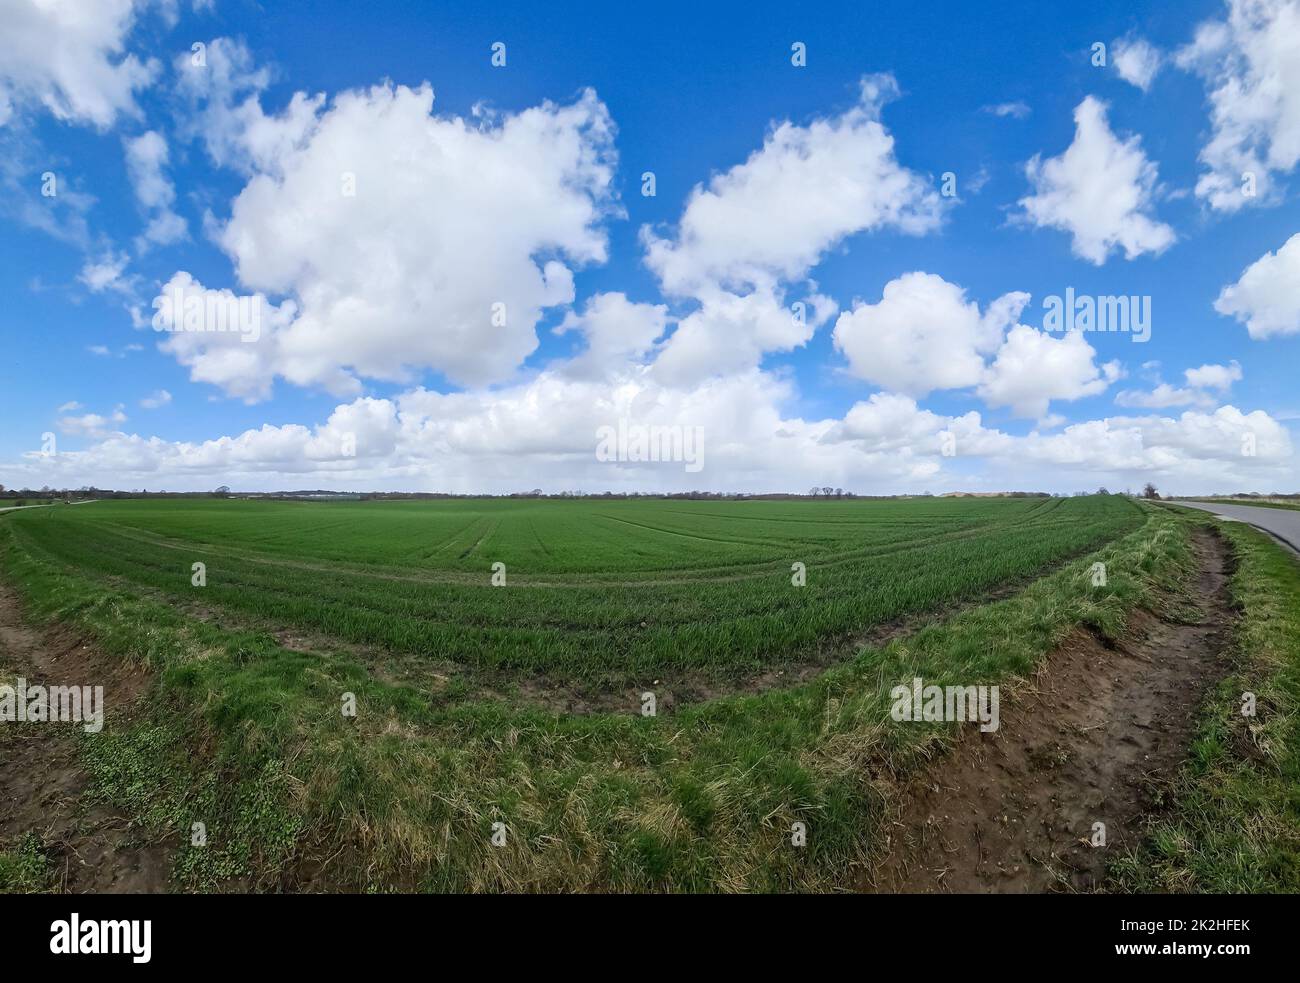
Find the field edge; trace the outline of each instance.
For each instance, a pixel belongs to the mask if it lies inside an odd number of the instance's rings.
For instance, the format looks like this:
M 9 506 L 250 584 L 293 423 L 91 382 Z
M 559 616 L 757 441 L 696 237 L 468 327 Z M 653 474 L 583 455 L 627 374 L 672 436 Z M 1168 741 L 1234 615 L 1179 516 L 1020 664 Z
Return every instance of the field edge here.
M 1300 889 L 1300 608 L 1300 559 L 1265 533 L 1240 522 L 1219 522 L 1207 513 L 1199 521 L 1216 527 L 1233 548 L 1238 565 L 1228 585 L 1239 615 L 1232 641 L 1233 670 L 1213 689 L 1202 712 L 1191 755 L 1168 794 L 1169 810 L 1151 820 L 1141 847 L 1120 858 L 1112 868 L 1116 889 L 1134 892 L 1293 893 Z

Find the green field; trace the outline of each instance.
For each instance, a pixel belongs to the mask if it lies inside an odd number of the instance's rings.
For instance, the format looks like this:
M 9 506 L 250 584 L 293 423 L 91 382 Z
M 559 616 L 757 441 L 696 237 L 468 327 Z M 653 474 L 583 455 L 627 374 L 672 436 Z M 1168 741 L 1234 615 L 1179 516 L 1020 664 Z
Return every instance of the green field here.
M 551 890 L 818 890 L 852 888 L 880 846 L 884 792 L 875 780 L 952 738 L 950 724 L 888 727 L 889 688 L 912 675 L 965 684 L 1024 675 L 1078 622 L 1115 633 L 1129 610 L 1188 566 L 1180 519 L 1120 497 L 817 502 L 495 501 L 304 503 L 227 500 L 105 502 L 10 513 L 0 522 L 0 570 L 21 592 L 29 614 L 86 633 L 104 651 L 152 669 L 153 696 L 79 744 L 98 797 L 133 817 L 141 835 L 177 844 L 173 884 L 180 889 Z M 668 697 L 685 677 L 713 681 L 654 717 L 637 714 L 643 688 Z M 542 688 L 574 682 L 607 696 L 565 712 L 536 696 Z M 1088 570 L 1098 558 L 1112 569 L 1107 586 L 1093 587 Z M 813 830 L 804 849 L 789 846 L 793 821 Z M 192 822 L 207 825 L 208 845 L 188 845 Z M 207 586 L 191 586 L 192 563 L 207 564 Z M 491 586 L 492 563 L 506 563 L 506 586 Z M 792 585 L 793 563 L 806 564 L 807 586 Z M 356 717 L 339 712 L 344 693 L 356 696 Z M 32 851 L 21 843 L 7 845 L 15 865 Z M 509 831 L 504 846 L 491 842 L 495 823 Z M 812 657 L 815 670 L 781 675 Z
M 881 624 L 976 597 L 1025 578 L 1138 527 L 1139 508 L 1118 496 L 1080 499 L 943 499 L 867 502 L 490 501 L 323 503 L 232 501 L 109 502 L 28 512 L 12 526 L 15 543 L 31 556 L 148 595 L 198 606 L 256 625 L 304 630 L 339 641 L 478 670 L 502 670 L 611 684 L 692 669 L 718 677 L 798 661 Z M 192 563 L 206 564 L 206 587 L 191 586 Z M 806 587 L 792 585 L 794 563 L 806 565 Z M 491 584 L 494 563 L 504 564 L 505 586 Z

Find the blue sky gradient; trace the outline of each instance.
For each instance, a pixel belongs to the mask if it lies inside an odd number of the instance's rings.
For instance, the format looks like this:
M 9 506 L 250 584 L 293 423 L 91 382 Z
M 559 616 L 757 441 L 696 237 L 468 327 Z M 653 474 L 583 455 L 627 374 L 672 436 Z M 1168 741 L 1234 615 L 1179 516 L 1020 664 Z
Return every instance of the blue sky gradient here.
M 225 483 L 247 488 L 352 487 L 501 492 L 513 488 L 803 490 L 824 472 L 822 449 L 836 440 L 861 458 L 826 479 L 864 493 L 1029 486 L 1055 491 L 1139 482 L 1148 475 L 1175 491 L 1298 490 L 1290 443 L 1300 411 L 1295 382 L 1300 328 L 1253 339 L 1241 321 L 1214 309 L 1222 290 L 1300 231 L 1294 168 L 1277 166 L 1273 199 L 1233 210 L 1215 209 L 1195 190 L 1212 127 L 1205 76 L 1171 63 L 1201 23 L 1229 16 L 1224 2 L 1044 4 L 785 3 L 616 5 L 579 2 L 545 10 L 523 3 L 260 4 L 220 0 L 210 5 L 139 3 L 122 20 L 121 46 L 104 57 L 157 59 L 155 75 L 106 126 L 50 110 L 35 69 L 7 77 L 0 40 L 0 87 L 14 107 L 0 129 L 5 203 L 0 208 L 0 339 L 0 482 L 12 486 L 68 483 L 197 489 Z M 539 345 L 509 376 L 485 386 L 459 386 L 436 364 L 419 365 L 404 381 L 360 375 L 360 392 L 345 394 L 276 377 L 271 398 L 250 402 L 198 379 L 127 308 L 149 302 L 179 270 L 209 287 L 247 293 L 230 255 L 213 239 L 251 175 L 216 161 L 188 126 L 173 63 L 195 40 L 240 42 L 272 81 L 258 96 L 266 115 L 282 113 L 296 92 L 335 96 L 382 83 L 434 87 L 434 116 L 470 118 L 480 104 L 509 117 L 547 102 L 570 106 L 591 88 L 616 127 L 611 193 L 619 210 L 599 223 L 609 242 L 606 262 L 573 263 L 575 299 L 546 308 L 534 327 Z M 958 191 L 937 228 L 915 236 L 887 226 L 848 233 L 821 251 L 807 275 L 781 281 L 787 303 L 820 291 L 839 308 L 803 345 L 762 351 L 754 370 L 781 386 L 775 405 L 782 419 L 827 423 L 800 436 L 810 458 L 731 450 L 754 439 L 711 418 L 700 420 L 714 454 L 703 474 L 657 465 L 596 470 L 566 443 L 507 451 L 439 441 L 424 468 L 408 446 L 314 469 L 271 462 L 178 466 L 166 457 L 115 467 L 114 434 L 192 445 L 269 426 L 322 427 L 337 407 L 361 396 L 393 401 L 416 388 L 442 393 L 514 391 L 584 351 L 584 333 L 552 331 L 596 295 L 621 291 L 633 302 L 668 305 L 669 325 L 694 310 L 694 300 L 670 293 L 647 262 L 643 227 L 672 240 L 694 188 L 746 161 L 783 120 L 802 127 L 852 110 L 864 76 L 892 74 L 900 92 L 880 110 L 898 164 L 938 191 L 944 172 L 956 174 Z M 973 385 L 913 394 L 919 409 L 949 420 L 977 411 L 983 428 L 1016 440 L 1113 417 L 1212 413 L 1223 404 L 1268 415 L 1267 454 L 1220 465 L 1199 447 L 1134 466 L 1131 458 L 1082 455 L 1078 466 L 1008 450 L 930 459 L 928 446 L 911 448 L 898 468 L 885 462 L 898 448 L 854 443 L 835 428 L 857 405 L 891 389 L 855 374 L 834 339 L 837 318 L 860 302 L 878 304 L 888 283 L 918 270 L 960 286 L 981 310 L 1010 291 L 1032 296 L 1018 322 L 1039 328 L 1042 297 L 1065 292 L 1150 296 L 1154 323 L 1146 345 L 1121 334 L 1088 334 L 1097 367 L 1118 360 L 1123 377 L 1078 398 L 1054 398 L 1043 419 L 988 402 Z M 1089 96 L 1107 104 L 1110 130 L 1122 141 L 1133 137 L 1159 177 L 1147 213 L 1177 236 L 1170 247 L 1128 258 L 1115 250 L 1100 265 L 1078 255 L 1067 231 L 1026 222 L 1019 201 L 1034 192 L 1025 164 L 1062 155 L 1075 139 L 1074 110 Z M 188 233 L 182 241 L 142 249 L 135 243 L 148 221 L 127 168 L 123 141 L 153 130 L 170 152 L 164 170 Z M 1183 370 L 1237 362 L 1241 379 L 1179 407 L 1117 407 L 1117 394 L 1185 384 Z M 1091 60 L 1091 44 L 1142 37 L 1164 56 L 1147 92 Z M 118 286 L 94 290 L 83 281 L 88 266 L 113 256 L 124 258 Z M 63 195 L 54 203 L 39 197 L 43 172 L 57 173 Z M 37 454 L 46 432 L 57 433 L 61 463 Z M 507 42 L 507 67 L 490 65 L 490 45 Z M 791 43 L 807 44 L 807 67 L 791 66 Z M 640 175 L 655 172 L 657 196 L 641 196 Z M 150 410 L 140 403 L 162 389 L 171 400 Z M 86 414 L 103 416 L 104 424 L 60 422 Z M 989 108 L 1008 103 L 1023 108 L 1000 116 Z

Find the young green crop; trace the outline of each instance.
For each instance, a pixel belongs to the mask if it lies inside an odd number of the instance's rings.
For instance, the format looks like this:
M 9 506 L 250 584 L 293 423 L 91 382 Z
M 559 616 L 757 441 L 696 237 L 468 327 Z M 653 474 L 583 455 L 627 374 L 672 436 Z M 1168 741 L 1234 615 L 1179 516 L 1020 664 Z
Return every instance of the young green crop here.
M 866 502 L 500 501 L 293 503 L 248 501 L 112 502 L 25 515 L 12 526 L 17 544 L 47 561 L 272 629 L 293 629 L 473 670 L 515 671 L 614 684 L 687 670 L 721 677 L 801 660 L 892 620 L 950 605 L 1029 577 L 1135 528 L 1141 520 L 1137 505 L 1117 496 L 1076 499 L 927 500 Z M 206 587 L 191 586 L 191 569 L 197 561 L 206 567 Z M 806 585 L 793 585 L 795 563 L 806 568 Z M 494 564 L 504 573 L 504 586 L 492 586 Z

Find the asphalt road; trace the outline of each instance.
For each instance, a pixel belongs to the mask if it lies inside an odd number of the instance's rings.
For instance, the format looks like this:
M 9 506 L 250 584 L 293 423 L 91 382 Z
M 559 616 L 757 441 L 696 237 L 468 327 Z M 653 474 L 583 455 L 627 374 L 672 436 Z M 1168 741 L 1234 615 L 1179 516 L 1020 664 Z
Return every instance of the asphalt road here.
M 1231 504 L 1178 501 L 1174 504 L 1211 512 L 1224 517 L 1248 523 L 1262 529 L 1288 544 L 1295 551 L 1300 554 L 1300 510 Z

